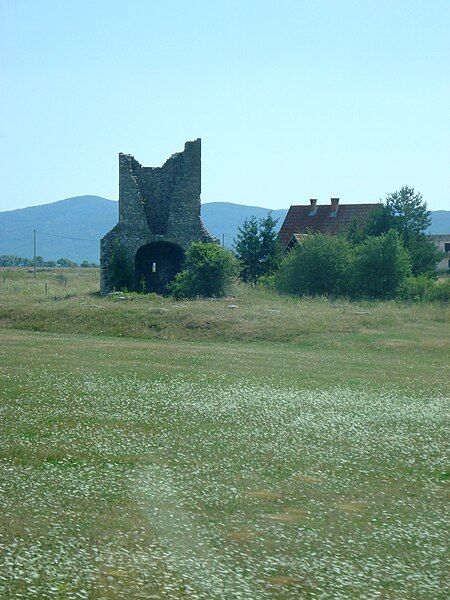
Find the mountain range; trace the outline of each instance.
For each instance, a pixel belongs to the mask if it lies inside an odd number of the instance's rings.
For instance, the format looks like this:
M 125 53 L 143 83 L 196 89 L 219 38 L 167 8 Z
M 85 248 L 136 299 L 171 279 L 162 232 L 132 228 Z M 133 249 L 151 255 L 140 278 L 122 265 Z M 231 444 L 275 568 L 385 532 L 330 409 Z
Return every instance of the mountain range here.
M 86 195 L 70 198 L 47 204 L 9 211 L 0 212 L 0 255 L 8 254 L 31 258 L 33 254 L 33 230 L 36 230 L 37 254 L 48 260 L 55 260 L 62 257 L 78 262 L 85 260 L 92 262 L 99 262 L 99 239 L 118 222 L 118 202 L 95 196 Z M 271 210 L 266 208 L 223 202 L 211 202 L 202 205 L 202 217 L 205 227 L 217 238 L 224 241 L 226 246 L 231 247 L 239 227 L 245 219 L 254 216 L 261 219 L 271 212 L 280 228 L 288 209 Z M 450 232 L 450 211 L 432 211 L 432 224 L 428 232 L 434 234 L 445 234 Z

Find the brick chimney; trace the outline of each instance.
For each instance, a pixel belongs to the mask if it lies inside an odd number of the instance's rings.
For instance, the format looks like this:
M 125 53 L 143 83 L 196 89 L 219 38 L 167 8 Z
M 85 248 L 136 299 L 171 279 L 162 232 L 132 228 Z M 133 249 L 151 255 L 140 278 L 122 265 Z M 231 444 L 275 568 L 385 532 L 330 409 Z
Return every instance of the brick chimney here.
M 316 212 L 317 208 L 317 199 L 312 198 L 311 200 L 310 198 L 310 207 L 309 216 L 313 216 Z
M 331 201 L 331 216 L 335 216 L 337 215 L 339 200 L 339 198 L 333 198 L 332 196 Z

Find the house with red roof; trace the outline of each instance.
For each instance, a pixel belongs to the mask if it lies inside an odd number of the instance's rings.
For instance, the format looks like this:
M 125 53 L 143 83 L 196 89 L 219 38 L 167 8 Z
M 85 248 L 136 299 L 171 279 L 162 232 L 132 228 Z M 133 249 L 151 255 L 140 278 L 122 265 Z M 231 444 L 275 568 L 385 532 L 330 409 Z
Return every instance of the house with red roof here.
M 278 237 L 284 249 L 288 249 L 298 244 L 309 234 L 320 233 L 334 235 L 346 232 L 355 222 L 360 226 L 364 226 L 375 209 L 382 205 L 378 203 L 352 204 L 339 204 L 339 198 L 331 198 L 331 203 L 327 205 L 317 205 L 317 199 L 310 199 L 310 205 L 295 205 L 291 206 L 280 229 Z

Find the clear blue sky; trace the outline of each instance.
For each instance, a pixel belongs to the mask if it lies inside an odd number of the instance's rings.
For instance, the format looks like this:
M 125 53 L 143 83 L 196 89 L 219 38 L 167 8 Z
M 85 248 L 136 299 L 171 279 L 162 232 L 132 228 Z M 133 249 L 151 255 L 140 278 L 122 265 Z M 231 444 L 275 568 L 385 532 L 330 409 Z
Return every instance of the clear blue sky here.
M 226 201 L 278 208 L 305 202 L 311 196 L 328 203 L 330 196 L 339 196 L 342 202 L 373 202 L 408 183 L 422 192 L 431 209 L 450 209 L 450 84 L 450 0 L 399 1 L 203 0 L 0 0 L 1 105 L 0 110 L 0 211 L 48 202 L 87 193 L 118 198 L 118 152 L 131 153 L 146 166 L 158 166 L 189 139 L 203 138 L 203 202 Z

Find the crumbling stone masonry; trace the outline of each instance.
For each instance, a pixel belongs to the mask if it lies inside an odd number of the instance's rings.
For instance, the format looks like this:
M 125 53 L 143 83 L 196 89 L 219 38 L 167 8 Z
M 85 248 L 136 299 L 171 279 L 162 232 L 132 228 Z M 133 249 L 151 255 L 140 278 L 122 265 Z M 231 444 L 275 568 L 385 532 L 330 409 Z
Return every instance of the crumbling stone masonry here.
M 120 252 L 130 274 L 131 288 L 141 291 L 164 293 L 168 284 L 181 268 L 185 252 L 193 242 L 218 242 L 204 228 L 200 215 L 201 169 L 201 140 L 186 142 L 183 152 L 174 154 L 160 167 L 144 167 L 130 155 L 119 154 L 119 223 L 102 238 L 100 254 L 101 272 L 101 293 L 106 294 L 114 290 L 111 270 L 111 263 L 114 253 Z

